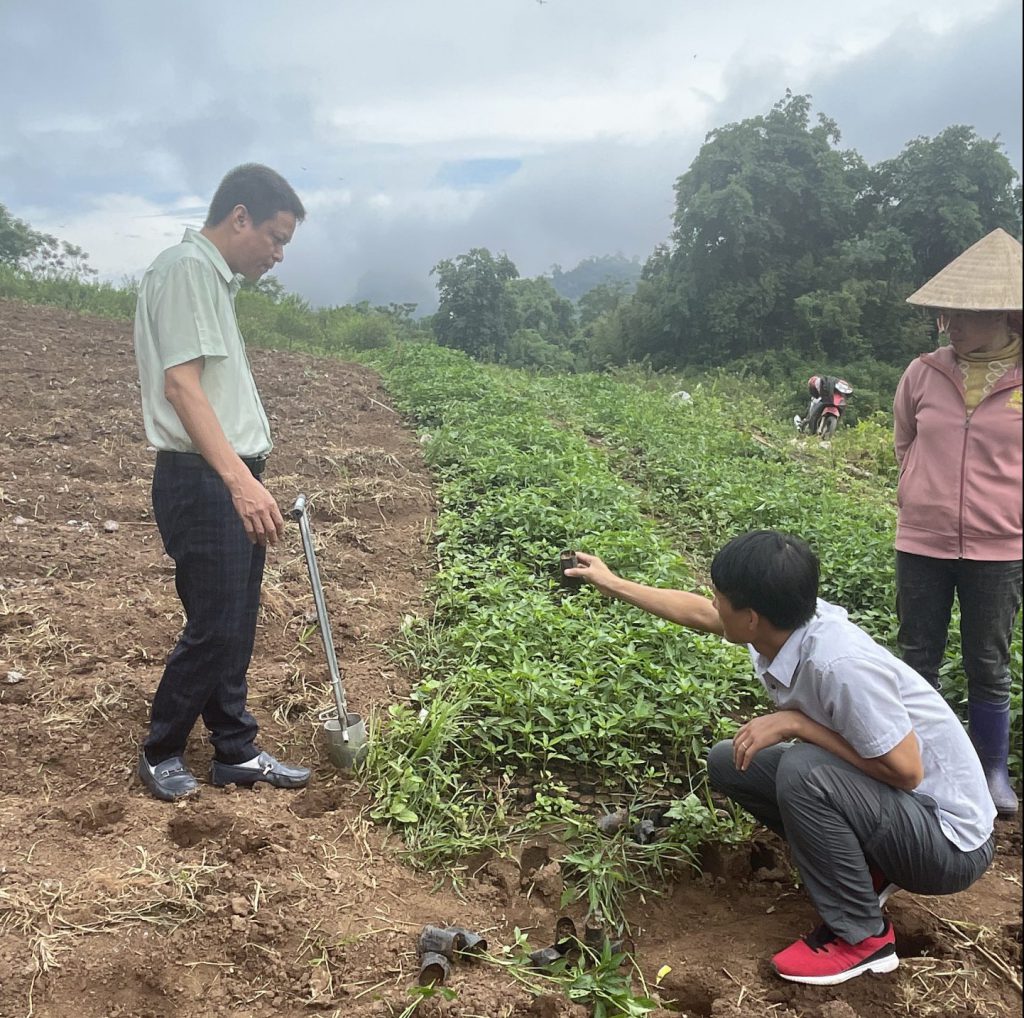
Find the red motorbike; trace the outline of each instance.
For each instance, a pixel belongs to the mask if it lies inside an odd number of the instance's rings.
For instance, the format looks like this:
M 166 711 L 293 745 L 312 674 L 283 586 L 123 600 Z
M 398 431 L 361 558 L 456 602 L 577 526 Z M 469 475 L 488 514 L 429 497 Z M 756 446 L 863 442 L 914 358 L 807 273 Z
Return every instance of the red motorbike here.
M 808 382 L 808 388 L 811 398 L 806 417 L 801 418 L 798 414 L 794 418 L 794 424 L 799 432 L 811 435 L 816 435 L 823 440 L 829 440 L 835 432 L 847 400 L 853 391 L 852 387 L 846 380 L 832 376 L 821 376 L 813 375 Z

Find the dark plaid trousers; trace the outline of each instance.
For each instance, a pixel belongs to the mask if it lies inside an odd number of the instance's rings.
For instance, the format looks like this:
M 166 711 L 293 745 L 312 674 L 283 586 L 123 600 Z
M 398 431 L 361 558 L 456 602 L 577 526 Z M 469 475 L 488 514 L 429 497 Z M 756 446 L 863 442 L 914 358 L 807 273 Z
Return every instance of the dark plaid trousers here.
M 183 753 L 189 734 L 200 715 L 209 730 L 217 759 L 232 764 L 255 757 L 258 725 L 247 709 L 247 671 L 253 650 L 266 549 L 250 542 L 221 477 L 199 456 L 160 453 L 157 458 L 152 487 L 154 514 L 166 552 L 176 562 L 175 585 L 188 620 L 178 642 L 169 656 L 152 704 L 149 734 L 143 746 L 151 764 Z M 256 476 L 261 467 L 255 464 L 251 468 Z

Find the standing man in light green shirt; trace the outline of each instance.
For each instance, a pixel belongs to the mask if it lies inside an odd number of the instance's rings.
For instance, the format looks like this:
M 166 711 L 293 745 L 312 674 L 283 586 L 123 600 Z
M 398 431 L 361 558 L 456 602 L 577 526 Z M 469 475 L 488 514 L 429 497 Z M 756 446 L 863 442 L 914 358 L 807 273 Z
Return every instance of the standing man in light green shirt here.
M 157 450 L 153 484 L 154 513 L 167 554 L 176 562 L 175 585 L 186 614 L 186 625 L 168 660 L 153 701 L 149 733 L 138 761 L 139 778 L 154 796 L 168 802 L 194 793 L 199 785 L 184 760 L 187 737 L 200 716 L 210 733 L 215 753 L 210 772 L 213 785 L 268 783 L 277 787 L 298 788 L 309 782 L 310 770 L 281 763 L 255 745 L 258 726 L 246 707 L 247 671 L 253 648 L 266 549 L 283 537 L 283 515 L 260 479 L 273 446 L 269 424 L 250 369 L 233 302 L 244 278 L 254 282 L 280 262 L 305 209 L 292 188 L 277 172 L 258 164 L 245 164 L 229 172 L 220 184 L 201 231 L 187 230 L 181 243 L 159 254 L 142 279 L 136 312 L 135 342 L 147 439 Z

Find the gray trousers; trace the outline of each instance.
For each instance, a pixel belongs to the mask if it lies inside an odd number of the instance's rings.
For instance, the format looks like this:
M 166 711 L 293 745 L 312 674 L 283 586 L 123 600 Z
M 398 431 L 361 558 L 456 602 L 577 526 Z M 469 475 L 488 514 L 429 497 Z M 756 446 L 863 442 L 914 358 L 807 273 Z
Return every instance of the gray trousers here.
M 910 892 L 933 895 L 959 892 L 971 885 L 991 863 L 994 849 L 992 838 L 974 851 L 963 852 L 944 836 L 936 815 L 919 798 L 869 777 L 857 768 L 811 743 L 785 743 L 760 750 L 743 773 L 734 767 L 732 740 L 725 740 L 712 747 L 708 761 L 709 783 L 787 841 L 792 859 L 822 920 L 842 939 L 853 945 L 882 931 L 883 919 L 868 867 L 874 862 L 891 882 Z

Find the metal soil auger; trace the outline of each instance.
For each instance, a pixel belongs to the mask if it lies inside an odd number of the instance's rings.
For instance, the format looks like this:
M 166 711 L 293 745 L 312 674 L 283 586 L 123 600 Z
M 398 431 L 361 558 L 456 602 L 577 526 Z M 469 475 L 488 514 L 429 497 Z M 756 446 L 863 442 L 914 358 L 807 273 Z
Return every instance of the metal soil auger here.
M 290 513 L 299 524 L 303 547 L 315 603 L 317 616 L 326 656 L 336 708 L 336 716 L 325 719 L 323 729 L 329 758 L 334 765 L 343 770 L 352 770 L 362 761 L 368 750 L 368 737 L 365 724 L 360 715 L 348 711 L 344 689 L 341 678 L 306 510 L 306 496 L 300 493 Z

